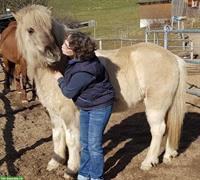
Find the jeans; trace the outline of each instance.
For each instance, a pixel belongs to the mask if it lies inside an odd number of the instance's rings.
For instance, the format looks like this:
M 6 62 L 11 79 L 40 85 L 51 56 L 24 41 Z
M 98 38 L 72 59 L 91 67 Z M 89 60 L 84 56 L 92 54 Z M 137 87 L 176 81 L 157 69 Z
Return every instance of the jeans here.
M 79 168 L 78 180 L 99 180 L 103 179 L 104 161 L 103 149 L 102 145 L 103 137 L 103 133 L 106 126 L 110 117 L 112 110 L 112 105 L 104 107 L 87 111 L 83 110 L 80 110 L 80 135 L 81 151 L 80 170 Z

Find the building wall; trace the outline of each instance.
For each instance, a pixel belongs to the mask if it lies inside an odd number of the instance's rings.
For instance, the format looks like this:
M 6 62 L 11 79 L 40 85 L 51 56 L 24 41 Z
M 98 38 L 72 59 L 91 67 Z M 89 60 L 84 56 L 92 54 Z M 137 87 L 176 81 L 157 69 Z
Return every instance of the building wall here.
M 171 16 L 171 4 L 169 3 L 165 3 L 167 4 L 151 4 L 143 5 L 139 6 L 140 18 L 143 19 L 164 19 L 169 18 L 170 20 Z

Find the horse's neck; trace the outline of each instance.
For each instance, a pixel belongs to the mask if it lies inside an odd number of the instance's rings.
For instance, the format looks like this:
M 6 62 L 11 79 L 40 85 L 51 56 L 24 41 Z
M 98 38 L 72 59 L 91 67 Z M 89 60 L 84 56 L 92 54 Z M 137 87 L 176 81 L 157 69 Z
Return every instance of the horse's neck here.
M 56 85 L 57 83 L 54 77 L 53 78 L 53 73 L 47 68 L 43 67 L 41 68 L 37 68 L 35 69 L 35 73 L 33 74 L 33 78 L 35 82 L 36 87 L 39 98 L 43 105 L 47 107 L 50 105 L 46 104 L 49 101 L 53 101 L 50 99 L 54 98 L 52 96 L 52 94 L 55 94 L 60 91 Z M 53 92 L 55 93 L 52 93 Z
M 42 67 L 41 68 L 37 68 L 34 77 L 37 93 L 37 94 L 42 105 L 47 108 L 48 112 L 51 114 L 56 115 L 61 118 L 67 123 L 72 120 L 77 122 L 77 127 L 79 122 L 77 116 L 78 115 L 78 111 L 76 107 L 73 102 L 69 99 L 63 96 L 63 95 L 60 89 L 52 71 L 48 68 Z M 66 107 L 67 109 L 69 111 L 66 111 Z
M 38 86 L 43 86 L 44 84 L 48 86 L 49 86 L 53 83 L 51 82 L 54 81 L 53 74 L 49 69 L 45 67 L 40 67 L 42 68 L 35 68 L 35 74 L 34 72 L 33 77 L 36 82 Z

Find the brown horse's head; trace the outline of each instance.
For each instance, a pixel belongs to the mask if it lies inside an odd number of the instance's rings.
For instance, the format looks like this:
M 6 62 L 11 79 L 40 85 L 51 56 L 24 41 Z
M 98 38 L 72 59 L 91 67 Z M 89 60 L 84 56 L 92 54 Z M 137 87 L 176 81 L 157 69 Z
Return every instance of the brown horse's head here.
M 14 16 L 17 22 L 17 27 L 16 36 L 18 43 L 18 47 L 22 53 L 25 58 L 27 59 L 28 63 L 35 65 L 51 65 L 60 60 L 60 55 L 61 53 L 59 48 L 57 44 L 56 43 L 54 36 L 52 32 L 52 22 L 51 11 L 47 8 L 43 6 L 39 5 L 32 5 L 23 8 L 18 11 Z

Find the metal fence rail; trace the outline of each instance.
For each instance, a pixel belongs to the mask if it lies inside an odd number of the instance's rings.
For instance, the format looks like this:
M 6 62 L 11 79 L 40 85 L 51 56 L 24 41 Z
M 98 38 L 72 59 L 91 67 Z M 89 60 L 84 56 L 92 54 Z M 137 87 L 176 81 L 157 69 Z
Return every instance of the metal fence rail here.
M 200 88 L 199 87 L 194 85 L 189 85 L 191 86 L 186 89 L 186 93 L 200 97 Z
M 116 49 L 126 46 L 130 46 L 137 43 L 141 42 L 145 42 L 145 40 L 143 39 L 132 39 L 116 38 L 98 38 L 94 40 L 97 42 L 98 48 L 102 50 L 102 49 L 106 50 L 104 49 Z
M 200 51 L 200 43 L 199 41 L 198 45 L 194 45 L 194 41 L 190 40 L 188 35 L 187 34 L 199 33 L 200 35 L 200 29 L 180 29 L 176 30 L 172 29 L 172 27 L 168 25 L 167 25 L 162 29 L 152 30 L 147 28 L 145 31 L 145 42 L 151 42 L 149 38 L 149 36 L 153 36 L 153 42 L 159 45 L 159 42 L 163 42 L 160 44 L 166 49 L 168 49 L 176 53 L 177 51 L 181 52 L 179 51 L 190 53 L 190 59 L 193 59 L 194 53 L 194 49 L 199 49 L 199 53 Z M 179 37 L 179 41 L 172 36 L 178 35 Z M 181 41 L 181 45 L 173 45 L 179 43 L 180 43 Z M 174 44 L 170 45 L 171 41 Z M 178 48 L 179 46 L 179 50 L 173 48 Z M 173 37 L 170 37 L 171 36 Z M 171 38 L 173 39 L 170 39 Z

